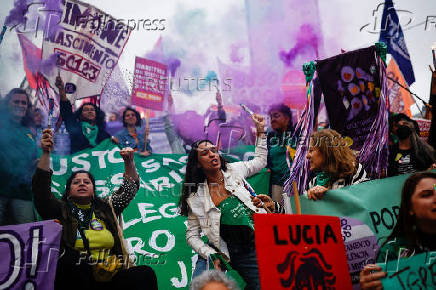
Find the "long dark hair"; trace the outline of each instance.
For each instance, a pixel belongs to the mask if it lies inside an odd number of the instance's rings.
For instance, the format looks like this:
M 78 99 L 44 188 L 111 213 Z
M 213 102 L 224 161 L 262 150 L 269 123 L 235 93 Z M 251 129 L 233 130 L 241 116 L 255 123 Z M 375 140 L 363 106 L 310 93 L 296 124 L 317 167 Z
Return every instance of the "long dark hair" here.
M 434 154 L 435 154 L 433 147 L 426 142 L 421 139 L 417 133 L 412 122 L 407 122 L 408 126 L 412 129 L 411 142 L 413 153 L 416 159 L 417 165 L 418 170 L 426 170 L 432 164 L 435 162 Z
M 403 186 L 401 199 L 401 203 L 397 222 L 392 232 L 383 245 L 392 240 L 399 237 L 406 237 L 408 245 L 407 246 L 409 250 L 416 249 L 419 245 L 419 238 L 416 231 L 416 223 L 415 216 L 410 215 L 411 206 L 411 198 L 415 190 L 418 183 L 423 179 L 428 178 L 432 178 L 436 179 L 436 173 L 428 171 L 426 172 L 422 172 L 416 173 L 407 178 Z
M 198 184 L 204 183 L 206 179 L 206 176 L 202 168 L 198 167 L 198 146 L 203 143 L 207 143 L 214 144 L 210 140 L 204 139 L 191 144 L 192 149 L 189 153 L 186 168 L 185 180 L 182 186 L 182 193 L 178 204 L 180 208 L 180 215 L 187 216 L 189 212 L 189 206 L 187 202 L 188 197 L 192 194 L 196 192 L 198 188 Z M 226 172 L 227 169 L 227 161 L 220 155 L 219 155 L 221 163 L 221 169 Z
M 25 90 L 20 88 L 14 88 L 9 91 L 9 92 L 5 97 L 5 104 L 3 109 L 9 112 L 8 106 L 11 99 L 13 95 L 18 94 L 23 94 L 26 96 L 27 100 L 27 107 L 25 116 L 22 118 L 20 123 L 22 126 L 26 126 L 30 125 L 33 121 L 32 114 L 32 104 L 31 104 L 29 96 Z
M 124 127 L 127 127 L 127 123 L 125 121 L 125 116 L 128 111 L 132 111 L 135 114 L 136 118 L 136 122 L 135 126 L 137 127 L 141 127 L 142 123 L 141 117 L 139 113 L 139 112 L 134 109 L 130 107 L 128 107 L 123 111 L 122 122 Z
M 66 182 L 66 188 L 64 193 L 62 197 L 62 200 L 67 201 L 70 194 L 71 186 L 73 180 L 78 174 L 83 173 L 87 174 L 91 181 L 93 185 L 94 194 L 95 194 L 96 188 L 95 183 L 95 179 L 93 175 L 88 171 L 84 170 L 80 170 L 73 172 Z
M 85 102 L 87 103 L 82 104 L 78 110 L 74 113 L 76 119 L 80 121 L 83 109 L 83 107 L 87 105 L 91 105 L 94 107 L 96 115 L 95 123 L 99 129 L 103 129 L 104 130 L 106 126 L 105 119 L 105 113 L 102 111 L 101 111 L 99 107 L 94 104 L 90 102 Z

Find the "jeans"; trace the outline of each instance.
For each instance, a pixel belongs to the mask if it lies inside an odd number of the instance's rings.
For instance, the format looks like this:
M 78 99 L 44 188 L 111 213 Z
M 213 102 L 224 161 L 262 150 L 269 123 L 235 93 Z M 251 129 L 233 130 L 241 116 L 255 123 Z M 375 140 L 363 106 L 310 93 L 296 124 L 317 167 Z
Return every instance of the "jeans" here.
M 203 273 L 203 272 L 207 270 L 207 261 L 199 255 L 198 256 L 198 260 L 197 260 L 194 272 L 193 272 L 191 280 Z
M 30 223 L 36 220 L 34 212 L 33 202 L 29 200 L 25 200 L 17 199 L 1 196 L 0 197 L 0 225 L 4 225 L 13 223 L 17 224 Z
M 260 284 L 258 267 L 256 253 L 254 243 L 252 245 L 242 244 L 227 244 L 230 256 L 230 263 L 233 268 L 240 274 L 246 283 L 246 290 L 260 290 Z

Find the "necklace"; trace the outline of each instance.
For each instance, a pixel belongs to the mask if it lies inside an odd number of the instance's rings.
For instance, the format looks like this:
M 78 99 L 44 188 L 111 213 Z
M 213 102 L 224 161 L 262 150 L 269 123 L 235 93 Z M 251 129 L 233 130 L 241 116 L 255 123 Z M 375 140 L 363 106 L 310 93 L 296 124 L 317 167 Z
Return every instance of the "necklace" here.
M 215 182 L 209 182 L 212 183 L 217 183 L 221 184 L 224 183 L 224 176 L 222 176 L 218 178 L 217 179 Z

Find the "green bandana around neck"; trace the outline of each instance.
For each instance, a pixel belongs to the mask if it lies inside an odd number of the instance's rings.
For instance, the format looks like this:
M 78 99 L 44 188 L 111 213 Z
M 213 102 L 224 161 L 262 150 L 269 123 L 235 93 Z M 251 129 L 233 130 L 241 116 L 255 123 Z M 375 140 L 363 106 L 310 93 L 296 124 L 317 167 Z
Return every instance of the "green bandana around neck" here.
M 322 171 L 318 173 L 316 177 L 316 185 L 327 187 L 329 187 L 328 186 L 330 182 L 330 177 L 328 173 Z
M 82 121 L 84 122 L 81 122 L 82 127 L 82 131 L 83 135 L 87 138 L 89 142 L 92 146 L 96 146 L 97 145 L 96 138 L 97 140 L 98 129 L 97 125 L 91 125 L 90 123 L 86 122 Z

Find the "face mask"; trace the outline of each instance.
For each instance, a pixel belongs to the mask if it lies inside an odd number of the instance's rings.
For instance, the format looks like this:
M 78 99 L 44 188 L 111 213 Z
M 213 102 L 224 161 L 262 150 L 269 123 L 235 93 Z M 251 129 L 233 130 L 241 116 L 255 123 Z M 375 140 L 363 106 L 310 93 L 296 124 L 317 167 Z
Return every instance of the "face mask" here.
M 405 125 L 402 125 L 398 127 L 397 131 L 397 135 L 400 140 L 404 140 L 408 138 L 412 133 L 412 129 L 409 127 Z

